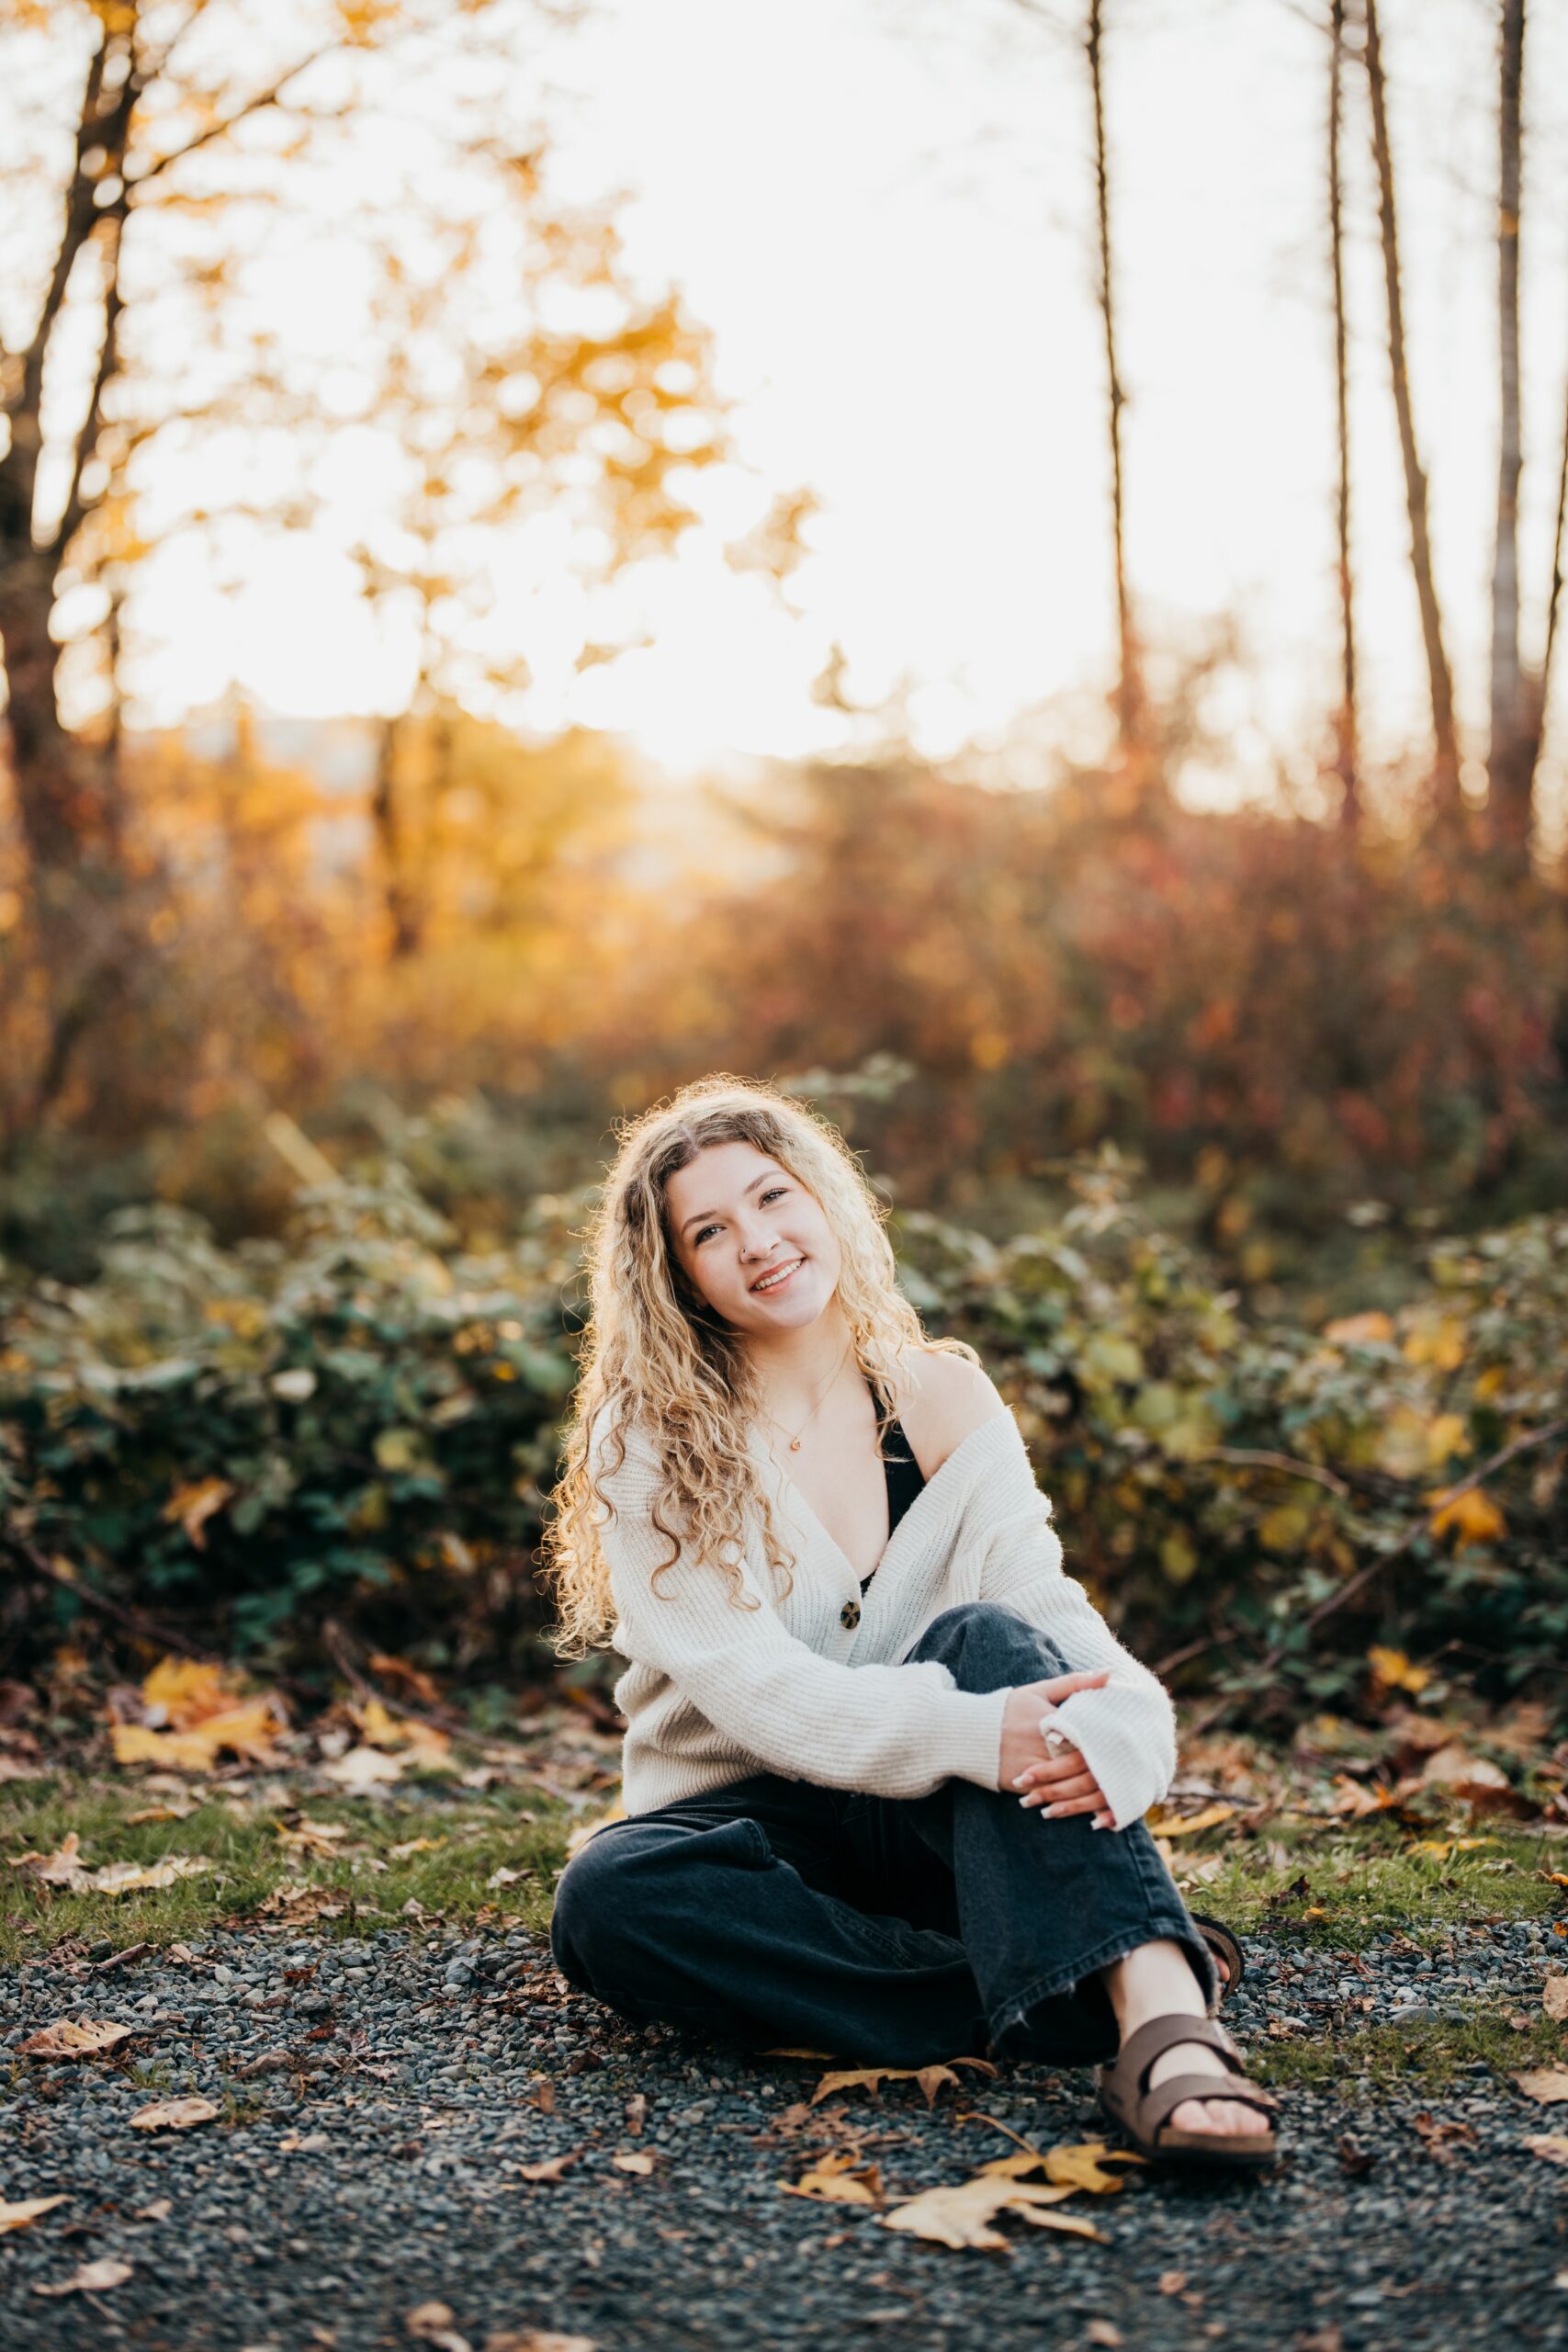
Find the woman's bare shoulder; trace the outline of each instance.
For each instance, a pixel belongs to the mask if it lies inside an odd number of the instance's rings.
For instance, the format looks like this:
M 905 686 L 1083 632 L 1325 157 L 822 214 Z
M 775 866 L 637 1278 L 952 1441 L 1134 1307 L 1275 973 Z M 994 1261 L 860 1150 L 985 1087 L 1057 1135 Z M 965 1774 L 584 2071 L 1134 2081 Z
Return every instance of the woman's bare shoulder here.
M 906 1348 L 900 1357 L 899 1419 L 926 1478 L 932 1476 L 953 1451 L 987 1420 L 1010 1414 L 1010 1408 L 983 1367 L 965 1357 L 945 1351 Z

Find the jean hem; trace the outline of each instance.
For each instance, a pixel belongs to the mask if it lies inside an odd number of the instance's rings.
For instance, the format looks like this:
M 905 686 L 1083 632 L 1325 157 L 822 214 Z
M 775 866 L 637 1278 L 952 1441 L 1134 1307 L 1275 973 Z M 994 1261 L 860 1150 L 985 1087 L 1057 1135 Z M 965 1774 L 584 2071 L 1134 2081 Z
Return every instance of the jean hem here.
M 1190 1922 L 1184 1917 L 1162 1917 L 1156 1914 L 1143 1921 L 1135 1931 L 1125 1929 L 1107 1939 L 1063 1969 L 1043 1972 L 1014 1993 L 1000 2011 L 987 2014 L 993 2040 L 998 2039 L 1008 2029 L 1023 2023 L 1031 2009 L 1045 1999 L 1070 1994 L 1082 1979 L 1148 1942 L 1168 1937 L 1190 1949 L 1192 1939 Z M 1214 1991 L 1206 1996 L 1206 2015 L 1215 2015 L 1218 2004 L 1217 1978 Z

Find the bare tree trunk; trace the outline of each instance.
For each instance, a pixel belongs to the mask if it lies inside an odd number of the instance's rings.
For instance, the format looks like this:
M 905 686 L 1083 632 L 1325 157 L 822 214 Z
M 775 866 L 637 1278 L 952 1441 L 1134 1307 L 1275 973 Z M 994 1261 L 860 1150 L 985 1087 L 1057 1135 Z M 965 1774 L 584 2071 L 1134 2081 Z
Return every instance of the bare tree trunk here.
M 400 749 L 403 731 L 403 721 L 394 715 L 383 720 L 379 732 L 375 782 L 370 805 L 371 820 L 380 850 L 386 909 L 389 926 L 389 952 L 394 962 L 413 956 L 421 943 L 420 909 L 409 876 L 409 856 L 399 792 Z
M 1433 568 L 1428 520 L 1427 479 L 1419 459 L 1414 423 L 1405 343 L 1393 170 L 1387 119 L 1386 90 L 1376 0 L 1365 0 L 1365 60 L 1371 101 L 1373 154 L 1379 186 L 1381 231 L 1385 281 L 1392 381 L 1405 482 L 1412 559 L 1428 673 L 1434 740 L 1433 808 L 1440 822 L 1457 819 L 1461 807 L 1459 786 L 1460 760 L 1451 673 L 1444 646 Z
M 1095 151 L 1099 271 L 1097 291 L 1103 322 L 1108 375 L 1108 403 L 1111 469 L 1113 554 L 1119 641 L 1119 673 L 1116 706 L 1120 748 L 1125 759 L 1141 745 L 1144 733 L 1144 702 L 1141 662 L 1132 611 L 1124 548 L 1124 486 L 1121 415 L 1125 402 L 1118 364 L 1102 62 L 1102 0 L 1089 0 L 1086 45 L 1091 85 Z
M 1348 346 L 1343 264 L 1341 138 L 1345 16 L 1345 0 L 1331 0 L 1331 66 L 1328 125 L 1328 200 L 1334 314 L 1337 457 L 1337 569 L 1342 642 L 1341 694 L 1336 716 L 1337 766 L 1342 787 L 1340 823 L 1348 835 L 1359 831 L 1361 815 L 1359 762 L 1358 686 L 1350 526 L 1350 458 L 1348 395 Z
M 1521 130 L 1525 0 L 1502 0 L 1500 35 L 1498 250 L 1500 447 L 1493 588 L 1489 770 L 1490 830 L 1495 847 L 1512 866 L 1529 865 L 1533 760 L 1527 685 L 1520 664 L 1517 540 L 1518 488 L 1522 464 L 1520 416 L 1518 263 L 1521 196 Z
M 1541 667 L 1530 684 L 1530 756 L 1531 778 L 1541 751 L 1547 705 L 1549 701 L 1563 582 L 1563 539 L 1568 518 L 1568 417 L 1565 416 L 1560 459 L 1551 577 L 1549 597 L 1547 628 Z

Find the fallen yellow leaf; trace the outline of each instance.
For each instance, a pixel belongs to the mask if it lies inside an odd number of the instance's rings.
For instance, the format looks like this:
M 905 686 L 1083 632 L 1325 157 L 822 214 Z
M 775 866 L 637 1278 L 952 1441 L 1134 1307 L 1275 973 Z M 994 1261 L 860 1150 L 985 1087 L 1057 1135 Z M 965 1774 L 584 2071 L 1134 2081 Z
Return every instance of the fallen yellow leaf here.
M 423 1760 L 446 1757 L 452 1745 L 450 1736 L 437 1728 L 391 1713 L 379 1699 L 371 1696 L 363 1705 L 351 1710 L 359 1724 L 364 1744 L 375 1747 L 408 1747 L 411 1753 Z
M 879 2205 L 884 2199 L 879 2169 L 874 2165 L 856 2168 L 854 2156 L 847 2151 L 829 2152 L 797 2182 L 779 2182 L 783 2191 L 822 2201 L 839 2201 L 863 2205 Z
M 209 2100 L 200 2096 L 184 2096 L 153 2102 L 135 2111 L 129 2119 L 131 2128 L 145 2131 L 190 2129 L 218 2118 L 220 2110 Z
M 1194 1815 L 1183 1815 L 1157 1806 L 1144 1817 L 1152 1833 L 1166 1838 L 1192 1835 L 1220 1824 L 1233 1816 L 1238 1809 L 1228 1802 L 1209 1804 Z
M 21 2054 L 57 2059 L 77 2060 L 96 2057 L 130 2037 L 131 2029 L 110 2020 L 94 2020 L 85 2017 L 78 2020 L 63 2019 L 39 2030 L 17 2046 Z
M 277 1760 L 276 1736 L 281 1727 L 275 1700 L 266 1695 L 211 1715 L 187 1729 L 162 1731 L 145 1724 L 118 1724 L 111 1727 L 113 1757 L 120 1764 L 151 1763 L 164 1769 L 196 1772 L 209 1771 L 223 1748 L 246 1760 L 265 1763 Z
M 17 2231 L 28 2226 L 43 2213 L 68 2201 L 63 2194 L 10 2202 L 0 2197 L 0 2234 Z
M 1103 2242 L 1103 2233 L 1088 2219 L 1041 2212 L 1038 2208 L 1054 2206 L 1075 2192 L 1068 2187 L 1028 2183 L 998 2176 L 977 2176 L 962 2182 L 931 2188 L 879 2217 L 881 2226 L 955 2248 L 1003 2249 L 1009 2241 L 990 2224 L 1004 2211 L 1019 2211 L 1025 2220 Z

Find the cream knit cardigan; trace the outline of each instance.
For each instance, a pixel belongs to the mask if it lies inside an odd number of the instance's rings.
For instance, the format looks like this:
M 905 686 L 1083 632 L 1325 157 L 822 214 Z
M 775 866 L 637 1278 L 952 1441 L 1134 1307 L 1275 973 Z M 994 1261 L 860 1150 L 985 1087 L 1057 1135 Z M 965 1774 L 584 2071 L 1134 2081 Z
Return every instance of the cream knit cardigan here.
M 660 1485 L 656 1450 L 640 1428 L 627 1430 L 626 1463 L 612 1473 L 603 1442 L 589 1456 L 615 1515 L 596 1514 L 617 1613 L 612 1645 L 629 1663 L 613 1694 L 628 1724 L 623 1741 L 623 1804 L 629 1816 L 763 1770 L 840 1789 L 912 1799 L 953 1775 L 997 1790 L 1006 1691 L 966 1692 L 940 1660 L 898 1663 L 941 1611 L 964 1601 L 997 1601 L 1049 1636 L 1072 1669 L 1111 1668 L 1106 1686 L 1071 1694 L 1059 1705 L 1059 1724 L 1081 1751 L 1122 1829 L 1165 1794 L 1177 1770 L 1174 1708 L 1162 1682 L 1119 1643 L 1079 1584 L 1062 1573 L 1062 1547 L 1011 1411 L 987 1419 L 962 1441 L 919 1492 L 890 1537 L 863 1598 L 855 1571 L 753 1426 L 747 1439 L 796 1563 L 792 1591 L 780 1599 L 783 1578 L 769 1574 L 757 1524 L 748 1528 L 742 1586 L 760 1606 L 731 1602 L 723 1571 L 680 1556 L 651 1587 L 652 1570 L 672 1549 L 650 1518 Z M 861 1605 L 858 1624 L 840 1622 L 847 1601 Z

